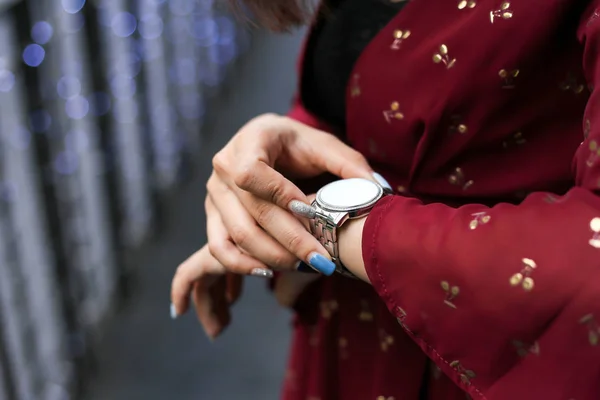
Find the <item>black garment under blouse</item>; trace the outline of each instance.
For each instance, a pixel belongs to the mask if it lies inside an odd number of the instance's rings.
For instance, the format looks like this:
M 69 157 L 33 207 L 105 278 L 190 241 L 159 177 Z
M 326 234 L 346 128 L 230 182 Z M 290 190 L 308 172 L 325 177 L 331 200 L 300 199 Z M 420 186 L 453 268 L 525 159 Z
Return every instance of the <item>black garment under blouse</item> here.
M 345 130 L 345 112 L 346 90 L 353 68 L 361 53 L 372 39 L 384 28 L 406 3 L 406 1 L 382 0 L 342 0 L 328 11 L 324 12 L 311 34 L 304 62 L 304 73 L 302 85 L 302 98 L 305 108 L 336 129 Z

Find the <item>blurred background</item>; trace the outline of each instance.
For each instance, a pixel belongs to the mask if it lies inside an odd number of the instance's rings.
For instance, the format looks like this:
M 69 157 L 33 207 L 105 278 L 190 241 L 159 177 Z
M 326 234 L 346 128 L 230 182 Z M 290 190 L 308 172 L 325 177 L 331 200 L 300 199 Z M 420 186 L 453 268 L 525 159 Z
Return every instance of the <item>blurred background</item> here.
M 233 324 L 222 338 L 211 344 L 191 314 L 172 322 L 169 315 L 169 283 L 177 265 L 205 243 L 204 194 L 212 156 L 249 119 L 263 112 L 286 112 L 296 83 L 295 64 L 303 32 L 277 37 L 249 26 L 218 0 L 1 0 L 0 5 L 0 400 L 104 400 L 277 399 L 285 371 L 290 315 L 277 306 L 266 289 L 265 280 L 247 279 L 243 297 L 234 309 Z

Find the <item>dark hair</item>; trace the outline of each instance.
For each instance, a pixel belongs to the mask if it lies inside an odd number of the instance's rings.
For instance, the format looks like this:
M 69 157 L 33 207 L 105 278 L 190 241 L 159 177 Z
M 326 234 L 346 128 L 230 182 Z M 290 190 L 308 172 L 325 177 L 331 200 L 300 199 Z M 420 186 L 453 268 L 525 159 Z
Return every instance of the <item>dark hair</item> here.
M 307 24 L 310 20 L 314 11 L 314 1 L 310 0 L 228 0 L 237 13 L 243 14 L 244 11 L 248 11 L 256 21 L 258 25 L 274 31 L 287 31 L 293 28 Z

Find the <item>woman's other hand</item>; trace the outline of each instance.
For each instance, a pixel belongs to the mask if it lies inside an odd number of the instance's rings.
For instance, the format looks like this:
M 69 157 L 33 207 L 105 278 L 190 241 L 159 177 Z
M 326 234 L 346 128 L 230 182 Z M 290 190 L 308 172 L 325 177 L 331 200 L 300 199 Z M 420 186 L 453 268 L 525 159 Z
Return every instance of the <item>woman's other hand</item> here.
M 296 176 L 309 177 L 328 172 L 341 178 L 360 177 L 377 180 L 364 157 L 332 135 L 309 127 L 288 118 L 274 115 L 264 115 L 253 120 L 243 127 L 213 159 L 214 172 L 207 185 L 210 199 L 223 219 L 231 219 L 231 223 L 224 221 L 230 236 L 238 247 L 264 263 L 268 267 L 285 270 L 293 269 L 299 259 L 306 262 L 322 273 L 329 275 L 334 272 L 335 267 L 326 251 L 308 231 L 306 225 L 288 211 L 310 218 L 311 209 L 307 196 L 278 170 Z M 281 244 L 291 256 L 266 251 L 264 236 L 258 234 L 262 230 Z M 239 217 L 225 217 L 233 212 L 239 202 L 251 219 Z M 252 271 L 250 267 L 237 262 L 235 272 L 248 274 Z M 223 260 L 227 255 L 222 251 L 217 251 L 212 254 L 227 267 L 232 264 Z
M 243 276 L 227 273 L 225 267 L 211 255 L 207 244 L 180 265 L 177 269 L 172 281 L 171 292 L 171 315 L 173 319 L 185 313 L 189 307 L 190 297 L 194 304 L 197 317 L 208 337 L 213 341 L 229 324 L 231 319 L 230 308 L 241 295 L 243 280 Z

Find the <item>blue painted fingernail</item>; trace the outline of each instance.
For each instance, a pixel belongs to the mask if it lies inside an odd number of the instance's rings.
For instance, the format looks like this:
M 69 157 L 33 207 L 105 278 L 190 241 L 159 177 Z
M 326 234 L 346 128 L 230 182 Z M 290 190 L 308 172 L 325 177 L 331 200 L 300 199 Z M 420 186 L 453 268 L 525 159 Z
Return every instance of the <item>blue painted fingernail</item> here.
M 328 276 L 332 275 L 335 271 L 336 267 L 333 262 L 322 255 L 317 253 L 312 253 L 309 257 L 309 264 L 315 269 L 324 275 Z
M 175 305 L 172 302 L 170 305 L 170 316 L 173 320 L 177 319 L 178 315 Z
M 372 172 L 374 173 L 372 174 L 374 178 L 381 186 L 390 191 L 392 191 L 392 187 L 391 186 L 383 176 L 376 172 Z
M 297 266 L 296 269 L 298 272 L 305 273 L 317 273 L 317 271 L 305 263 L 301 261 L 300 261 Z

